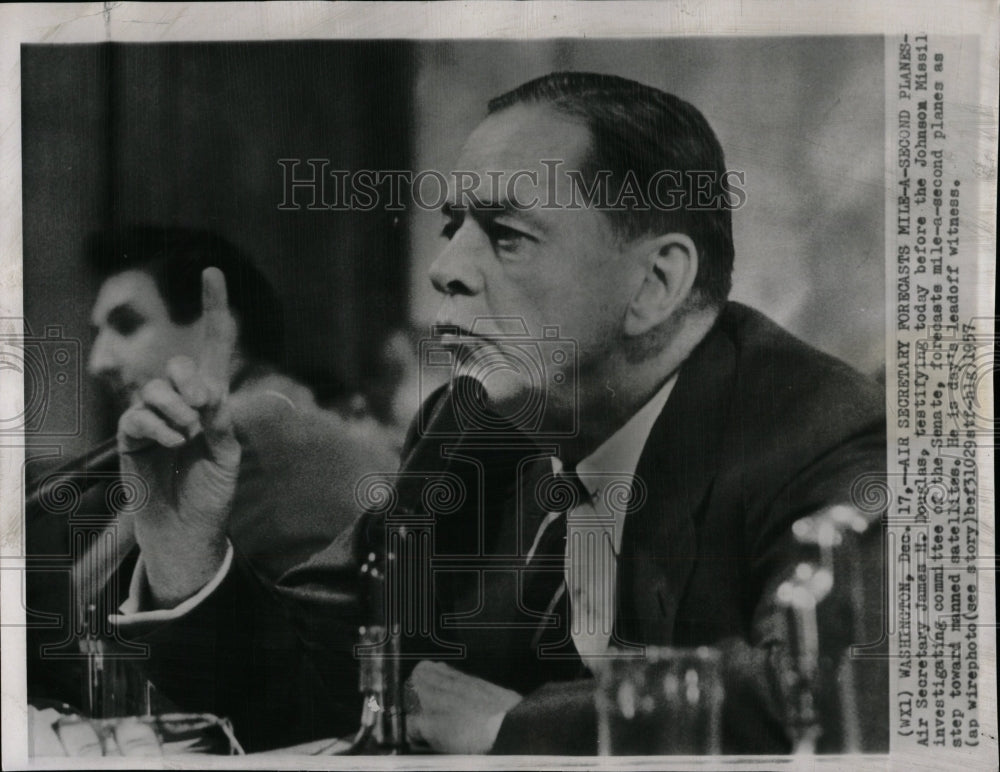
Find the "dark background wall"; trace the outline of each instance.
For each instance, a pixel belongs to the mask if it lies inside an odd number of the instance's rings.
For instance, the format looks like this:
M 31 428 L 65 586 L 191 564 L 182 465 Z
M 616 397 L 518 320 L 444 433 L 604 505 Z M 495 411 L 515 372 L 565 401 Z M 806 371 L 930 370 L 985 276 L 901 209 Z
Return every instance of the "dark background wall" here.
M 34 332 L 59 324 L 67 337 L 80 339 L 83 358 L 89 348 L 88 315 L 98 284 L 82 264 L 83 241 L 89 231 L 114 225 L 144 222 L 214 229 L 249 253 L 272 281 L 287 305 L 287 363 L 293 370 L 310 372 L 321 389 L 359 388 L 372 370 L 381 337 L 408 316 L 403 229 L 393 215 L 380 211 L 281 211 L 284 172 L 277 159 L 329 158 L 331 169 L 402 169 L 410 164 L 409 44 L 352 42 L 250 43 L 211 44 L 26 46 L 22 48 L 22 114 L 25 318 Z M 49 422 L 60 423 L 58 411 L 79 410 L 83 419 L 81 436 L 58 439 L 66 457 L 113 433 L 114 419 L 98 385 L 83 377 L 79 408 L 63 400 L 49 405 Z

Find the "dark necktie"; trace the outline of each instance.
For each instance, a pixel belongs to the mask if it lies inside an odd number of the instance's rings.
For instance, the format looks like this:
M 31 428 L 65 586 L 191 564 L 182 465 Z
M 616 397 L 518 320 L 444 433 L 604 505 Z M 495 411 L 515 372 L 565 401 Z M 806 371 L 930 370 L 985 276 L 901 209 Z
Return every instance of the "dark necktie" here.
M 565 591 L 565 564 L 568 513 L 591 497 L 573 469 L 542 476 L 534 492 L 536 504 L 543 515 L 537 527 L 535 538 L 526 557 L 526 567 L 523 573 L 523 585 L 522 600 L 528 609 L 551 616 L 541 623 L 532 640 L 533 648 L 543 641 L 560 640 L 560 632 L 568 631 L 570 610 Z

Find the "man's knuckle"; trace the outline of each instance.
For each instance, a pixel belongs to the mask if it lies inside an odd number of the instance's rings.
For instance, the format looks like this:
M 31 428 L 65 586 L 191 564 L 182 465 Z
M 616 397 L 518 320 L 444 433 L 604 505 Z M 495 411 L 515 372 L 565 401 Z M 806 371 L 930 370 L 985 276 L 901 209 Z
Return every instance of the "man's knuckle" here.
M 167 367 L 172 370 L 181 373 L 188 371 L 190 368 L 192 363 L 190 357 L 183 355 L 175 355 L 168 360 Z
M 144 438 L 155 426 L 155 421 L 152 416 L 148 411 L 138 408 L 134 408 L 123 416 L 120 423 L 120 429 L 127 435 L 136 438 Z
M 161 382 L 157 379 L 152 379 L 143 385 L 140 391 L 140 396 L 143 401 L 148 402 L 156 399 L 161 390 Z
M 186 402 L 195 407 L 199 406 L 207 399 L 207 392 L 203 381 L 197 373 L 192 373 L 181 385 L 181 392 Z
M 128 435 L 132 433 L 134 425 L 134 418 L 132 409 L 130 409 L 121 415 L 118 424 L 118 429 L 120 433 Z

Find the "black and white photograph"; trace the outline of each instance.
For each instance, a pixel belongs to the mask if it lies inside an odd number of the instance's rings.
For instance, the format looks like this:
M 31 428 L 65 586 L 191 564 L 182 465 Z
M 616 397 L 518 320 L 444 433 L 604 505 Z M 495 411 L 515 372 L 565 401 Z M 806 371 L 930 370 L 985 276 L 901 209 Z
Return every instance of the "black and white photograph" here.
M 108 4 L 12 7 L 3 41 L 4 103 L 14 121 L 3 140 L 3 303 L 0 332 L 5 768 L 139 767 L 148 768 L 655 768 L 915 765 L 990 769 L 996 762 L 992 376 L 995 366 L 996 62 L 997 8 L 956 2 L 956 20 L 927 9 L 865 23 L 862 3 L 827 28 L 778 2 L 753 13 L 707 2 L 741 27 L 725 31 L 662 3 Z

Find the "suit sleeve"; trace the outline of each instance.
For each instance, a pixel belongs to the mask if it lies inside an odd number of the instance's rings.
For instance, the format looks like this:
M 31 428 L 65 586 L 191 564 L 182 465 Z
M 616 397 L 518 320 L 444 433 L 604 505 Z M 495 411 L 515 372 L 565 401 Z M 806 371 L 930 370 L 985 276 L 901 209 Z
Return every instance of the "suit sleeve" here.
M 291 745 L 311 739 L 350 734 L 357 728 L 360 709 L 357 669 L 353 654 L 360 619 L 353 542 L 353 528 L 327 548 L 273 582 L 261 576 L 244 556 L 237 552 L 225 576 L 213 593 L 181 617 L 128 624 L 129 640 L 149 645 L 148 677 L 165 696 L 185 710 L 210 712 L 231 719 L 237 737 L 248 751 Z
M 292 745 L 314 739 L 354 734 L 361 715 L 358 665 L 353 653 L 363 615 L 359 556 L 365 555 L 381 532 L 377 517 L 367 512 L 351 522 L 327 546 L 273 579 L 274 560 L 263 567 L 258 555 L 241 550 L 239 538 L 233 539 L 235 553 L 230 569 L 215 591 L 179 618 L 128 625 L 128 639 L 150 646 L 146 670 L 156 687 L 184 710 L 209 712 L 231 719 L 237 737 L 248 751 Z M 371 465 L 375 471 L 395 470 L 397 462 Z M 417 441 L 416 419 L 406 442 L 409 448 Z M 443 388 L 421 408 L 429 411 L 443 392 Z M 311 485 L 322 481 L 324 473 L 317 469 Z M 311 453 L 332 463 L 329 454 Z

